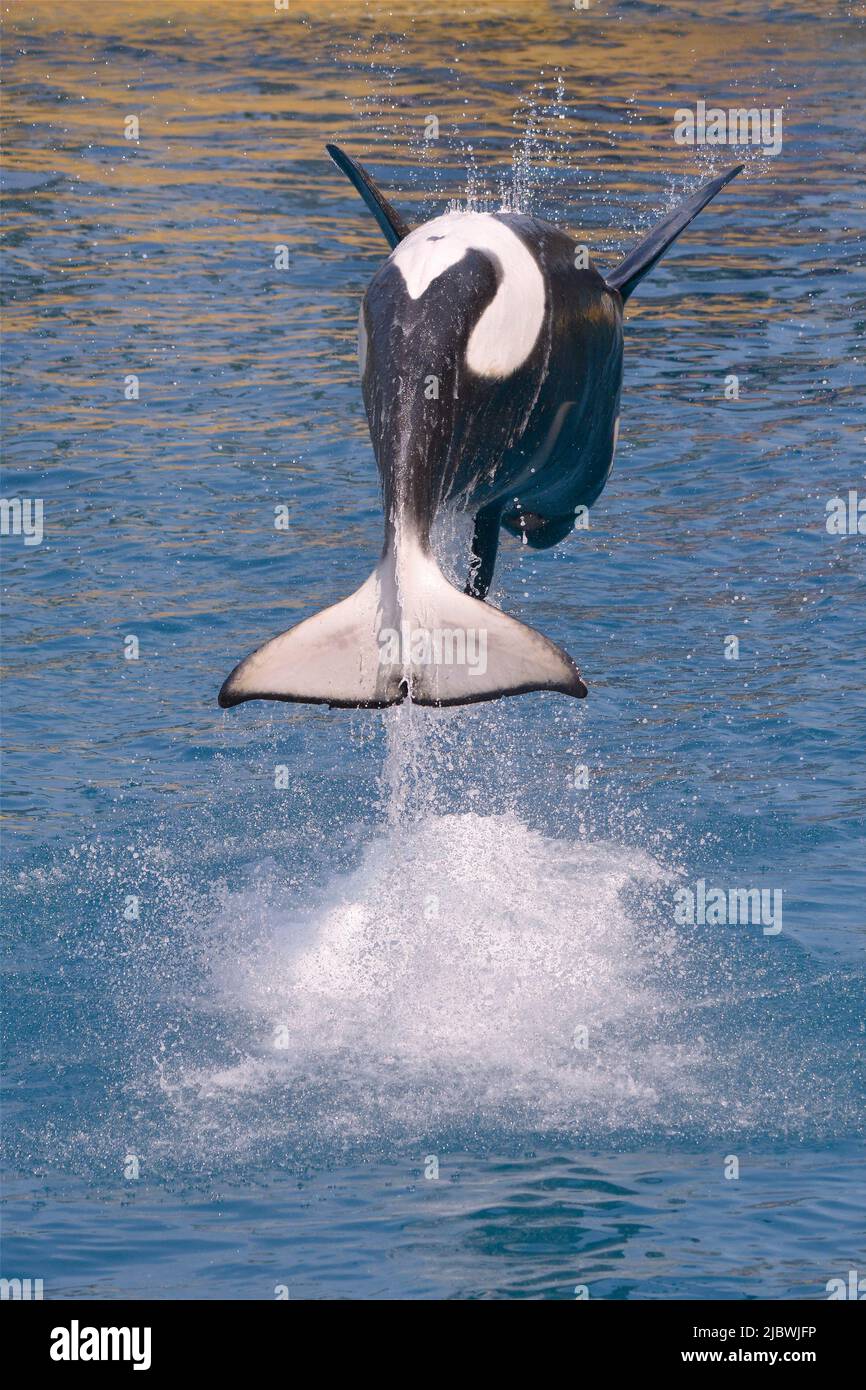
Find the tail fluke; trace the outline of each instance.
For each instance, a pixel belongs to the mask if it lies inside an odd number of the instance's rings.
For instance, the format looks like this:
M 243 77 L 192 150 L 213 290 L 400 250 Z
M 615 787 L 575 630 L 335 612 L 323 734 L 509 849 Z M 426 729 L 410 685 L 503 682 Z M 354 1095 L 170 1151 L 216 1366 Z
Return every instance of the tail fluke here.
M 624 301 L 628 298 L 639 283 L 694 218 L 721 189 L 743 170 L 744 165 L 740 164 L 702 186 L 694 195 L 670 214 L 605 278 L 608 288 L 618 290 Z
M 236 667 L 219 692 L 219 704 L 226 708 L 254 699 L 328 704 L 332 706 L 380 708 L 411 698 L 416 704 L 432 706 L 462 705 L 538 690 L 551 690 L 582 698 L 588 692 L 571 657 L 541 634 L 486 603 L 462 593 L 449 583 L 432 557 L 415 548 L 396 565 L 393 553 L 386 554 L 373 574 L 354 594 L 266 643 Z
M 346 176 L 357 190 L 379 225 L 389 244 L 393 248 L 410 233 L 410 228 L 381 192 L 369 172 L 359 163 L 334 144 L 327 144 L 326 149 L 331 158 L 337 166 Z
M 261 646 L 237 666 L 224 682 L 217 700 L 224 709 L 254 699 L 320 703 L 351 707 L 382 707 L 402 698 L 389 684 L 378 663 L 375 640 L 378 599 L 377 571 L 353 595 L 305 620 Z

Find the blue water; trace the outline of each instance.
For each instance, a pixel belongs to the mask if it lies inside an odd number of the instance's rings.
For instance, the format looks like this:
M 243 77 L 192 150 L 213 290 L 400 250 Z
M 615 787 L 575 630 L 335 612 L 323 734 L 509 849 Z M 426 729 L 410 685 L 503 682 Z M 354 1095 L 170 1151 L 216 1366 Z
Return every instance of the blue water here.
M 826 1298 L 826 1281 L 866 1267 L 864 1232 L 864 536 L 827 533 L 826 501 L 863 493 L 863 24 L 845 4 L 823 13 L 784 3 L 692 4 L 506 5 L 292 4 L 288 17 L 237 3 L 21 7 L 6 21 L 4 495 L 44 499 L 44 542 L 3 537 L 5 1073 L 2 1274 L 44 1279 L 46 1297 L 270 1298 L 505 1297 L 726 1298 Z M 747 166 L 630 301 L 618 461 L 585 531 L 543 555 L 505 539 L 493 599 L 571 651 L 591 689 L 584 703 L 542 694 L 464 710 L 371 712 L 254 704 L 220 713 L 215 694 L 234 662 L 262 640 L 357 588 L 379 553 L 382 511 L 354 362 L 358 299 L 384 253 L 380 233 L 322 150 L 335 137 L 375 168 L 409 220 L 504 195 L 569 225 L 607 266 L 708 173 L 744 157 Z M 673 109 L 699 101 L 785 109 L 783 152 L 693 150 L 673 143 Z M 783 929 L 677 923 L 675 890 L 698 883 L 781 892 Z M 122 138 L 127 114 L 140 115 L 140 143 Z M 279 243 L 293 249 L 290 271 L 273 268 Z M 422 138 L 429 113 L 440 119 L 439 141 Z M 740 400 L 724 399 L 728 374 L 740 376 Z M 139 400 L 123 399 L 127 374 L 139 376 Z M 459 533 L 444 560 L 460 569 Z

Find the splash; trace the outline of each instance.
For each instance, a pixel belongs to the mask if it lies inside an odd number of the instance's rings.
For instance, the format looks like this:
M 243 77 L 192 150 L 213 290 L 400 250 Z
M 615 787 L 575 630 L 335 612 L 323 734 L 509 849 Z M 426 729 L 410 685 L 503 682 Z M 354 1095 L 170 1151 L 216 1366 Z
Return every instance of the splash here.
M 500 711 L 422 710 L 407 703 L 383 714 L 387 743 L 379 785 L 378 826 L 363 829 L 353 864 L 337 870 L 330 854 L 312 874 L 278 847 L 182 913 L 183 942 L 197 962 L 194 991 L 175 1002 L 172 1045 L 137 1049 L 154 1061 L 138 1072 L 136 1092 L 147 1101 L 150 1152 L 178 1163 L 327 1161 L 433 1144 L 495 1146 L 545 1135 L 598 1145 L 730 1139 L 732 1133 L 815 1133 L 849 1124 L 857 1103 L 844 1068 L 827 1069 L 820 1008 L 840 1009 L 841 993 L 827 998 L 796 949 L 674 926 L 670 901 L 676 874 L 645 828 L 627 841 L 553 829 L 546 814 L 530 825 L 518 772 L 525 749 L 508 744 Z M 487 763 L 510 769 L 510 793 L 494 792 L 484 778 Z
M 659 1087 L 690 1088 L 695 1062 L 676 1049 L 663 1059 L 646 1027 L 663 1003 L 646 979 L 646 948 L 639 910 L 626 905 L 626 896 L 665 883 L 667 874 L 651 856 L 610 845 L 559 841 L 528 828 L 514 815 L 408 813 L 411 751 L 420 735 L 409 711 L 400 727 L 400 754 L 390 772 L 396 794 L 387 828 L 366 846 L 357 870 L 333 880 L 312 903 L 280 903 L 277 882 L 227 897 L 208 943 L 212 985 L 222 1010 L 245 1016 L 250 1046 L 235 1065 L 192 1069 L 183 1076 L 174 1098 L 231 1107 L 264 1090 L 282 1098 L 288 1120 L 290 1097 L 317 1095 L 318 1112 L 306 1114 L 306 1125 L 319 1126 L 322 1140 L 371 1138 L 384 1132 L 404 1137 L 467 1124 L 571 1128 L 594 1107 L 619 1124 L 659 1104 Z
M 15 1031 L 27 1056 L 49 1049 L 58 1072 L 57 1105 L 47 1109 L 37 1090 L 6 1140 L 14 1163 L 116 1173 L 126 1153 L 139 1154 L 152 1174 L 254 1173 L 419 1152 L 506 1151 L 545 1141 L 599 1148 L 767 1141 L 768 1136 L 808 1138 L 859 1132 L 863 1115 L 856 1056 L 861 1047 L 859 980 L 818 974 L 796 943 L 674 925 L 671 908 L 675 871 L 670 831 L 608 815 L 606 833 L 591 813 L 563 826 L 563 789 L 533 776 L 527 730 L 496 709 L 430 711 L 406 704 L 382 714 L 386 743 L 373 825 L 369 805 L 352 843 L 341 843 L 350 827 L 329 800 L 280 826 L 270 799 L 256 812 L 245 794 L 243 831 L 226 827 L 226 812 L 210 827 L 150 827 L 121 858 L 114 847 L 91 841 L 54 877 L 35 872 L 16 880 L 14 892 L 39 896 L 45 911 L 32 930 L 47 976 L 22 979 Z M 125 923 L 117 914 L 132 862 L 145 910 L 140 921 Z M 81 1058 L 93 1065 L 85 1107 L 79 1103 Z M 548 753 L 557 731 L 552 718 L 538 735 Z

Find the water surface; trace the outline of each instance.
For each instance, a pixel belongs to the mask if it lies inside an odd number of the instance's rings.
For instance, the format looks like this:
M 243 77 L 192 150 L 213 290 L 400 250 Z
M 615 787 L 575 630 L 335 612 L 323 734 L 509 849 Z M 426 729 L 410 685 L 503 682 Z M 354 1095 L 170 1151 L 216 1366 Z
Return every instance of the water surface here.
M 47 1296 L 271 1298 L 285 1284 L 294 1298 L 575 1297 L 815 1298 L 863 1260 L 863 537 L 827 534 L 826 501 L 863 486 L 863 26 L 849 6 L 616 3 L 448 4 L 187 4 L 12 6 L 6 23 L 4 495 L 44 498 L 43 544 L 4 536 L 4 862 L 7 935 L 4 1276 L 44 1277 Z M 379 553 L 382 514 L 354 358 L 358 300 L 386 250 L 378 230 L 322 150 L 334 137 L 371 166 L 411 222 L 458 206 L 516 204 L 567 225 L 606 267 L 708 174 L 743 158 L 747 165 L 628 305 L 622 425 L 615 469 L 586 530 L 544 555 L 503 544 L 494 601 L 564 644 L 591 687 L 585 703 L 543 694 L 465 710 L 358 712 L 252 704 L 222 714 L 215 695 L 230 667 L 255 644 L 357 588 Z M 672 112 L 700 101 L 784 109 L 782 154 L 676 146 Z M 696 881 L 783 892 L 783 931 L 676 923 L 673 893 Z M 274 269 L 274 246 L 291 248 L 291 269 Z M 127 116 L 139 116 L 140 141 L 123 138 Z

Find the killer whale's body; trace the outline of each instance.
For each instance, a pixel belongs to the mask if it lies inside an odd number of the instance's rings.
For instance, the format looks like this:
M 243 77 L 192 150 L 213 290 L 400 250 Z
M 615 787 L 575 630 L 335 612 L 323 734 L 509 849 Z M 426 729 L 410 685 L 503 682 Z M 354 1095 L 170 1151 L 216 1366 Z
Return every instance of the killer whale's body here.
M 387 503 L 392 496 L 424 542 L 431 518 L 447 504 L 477 514 L 477 565 L 469 591 L 481 595 L 489 587 L 500 523 L 540 549 L 556 543 L 573 528 L 576 507 L 591 505 L 602 490 L 612 464 L 622 376 L 622 298 L 593 268 L 577 269 L 578 248 L 573 238 L 549 223 L 520 214 L 450 213 L 424 225 L 405 239 L 372 280 L 362 305 L 363 391 Z M 415 382 L 420 390 L 391 390 L 394 374 L 404 383 Z
M 575 237 L 555 225 L 520 213 L 451 212 L 410 231 L 361 166 L 331 145 L 328 151 L 362 194 L 393 249 L 368 286 L 359 316 L 359 369 L 384 502 L 385 536 L 380 563 L 357 593 L 272 640 L 236 667 L 219 692 L 223 707 L 259 698 L 382 708 L 410 696 L 419 704 L 450 705 L 545 689 L 582 697 L 588 692 L 570 656 L 546 638 L 485 602 L 503 528 L 541 550 L 568 536 L 578 510 L 595 502 L 611 471 L 618 427 L 623 355 L 623 305 L 631 291 L 693 217 L 742 166 L 710 182 L 670 216 L 606 279 L 590 262 Z M 468 581 L 463 594 L 445 579 L 433 554 L 430 528 L 444 507 L 468 511 L 475 517 Z

